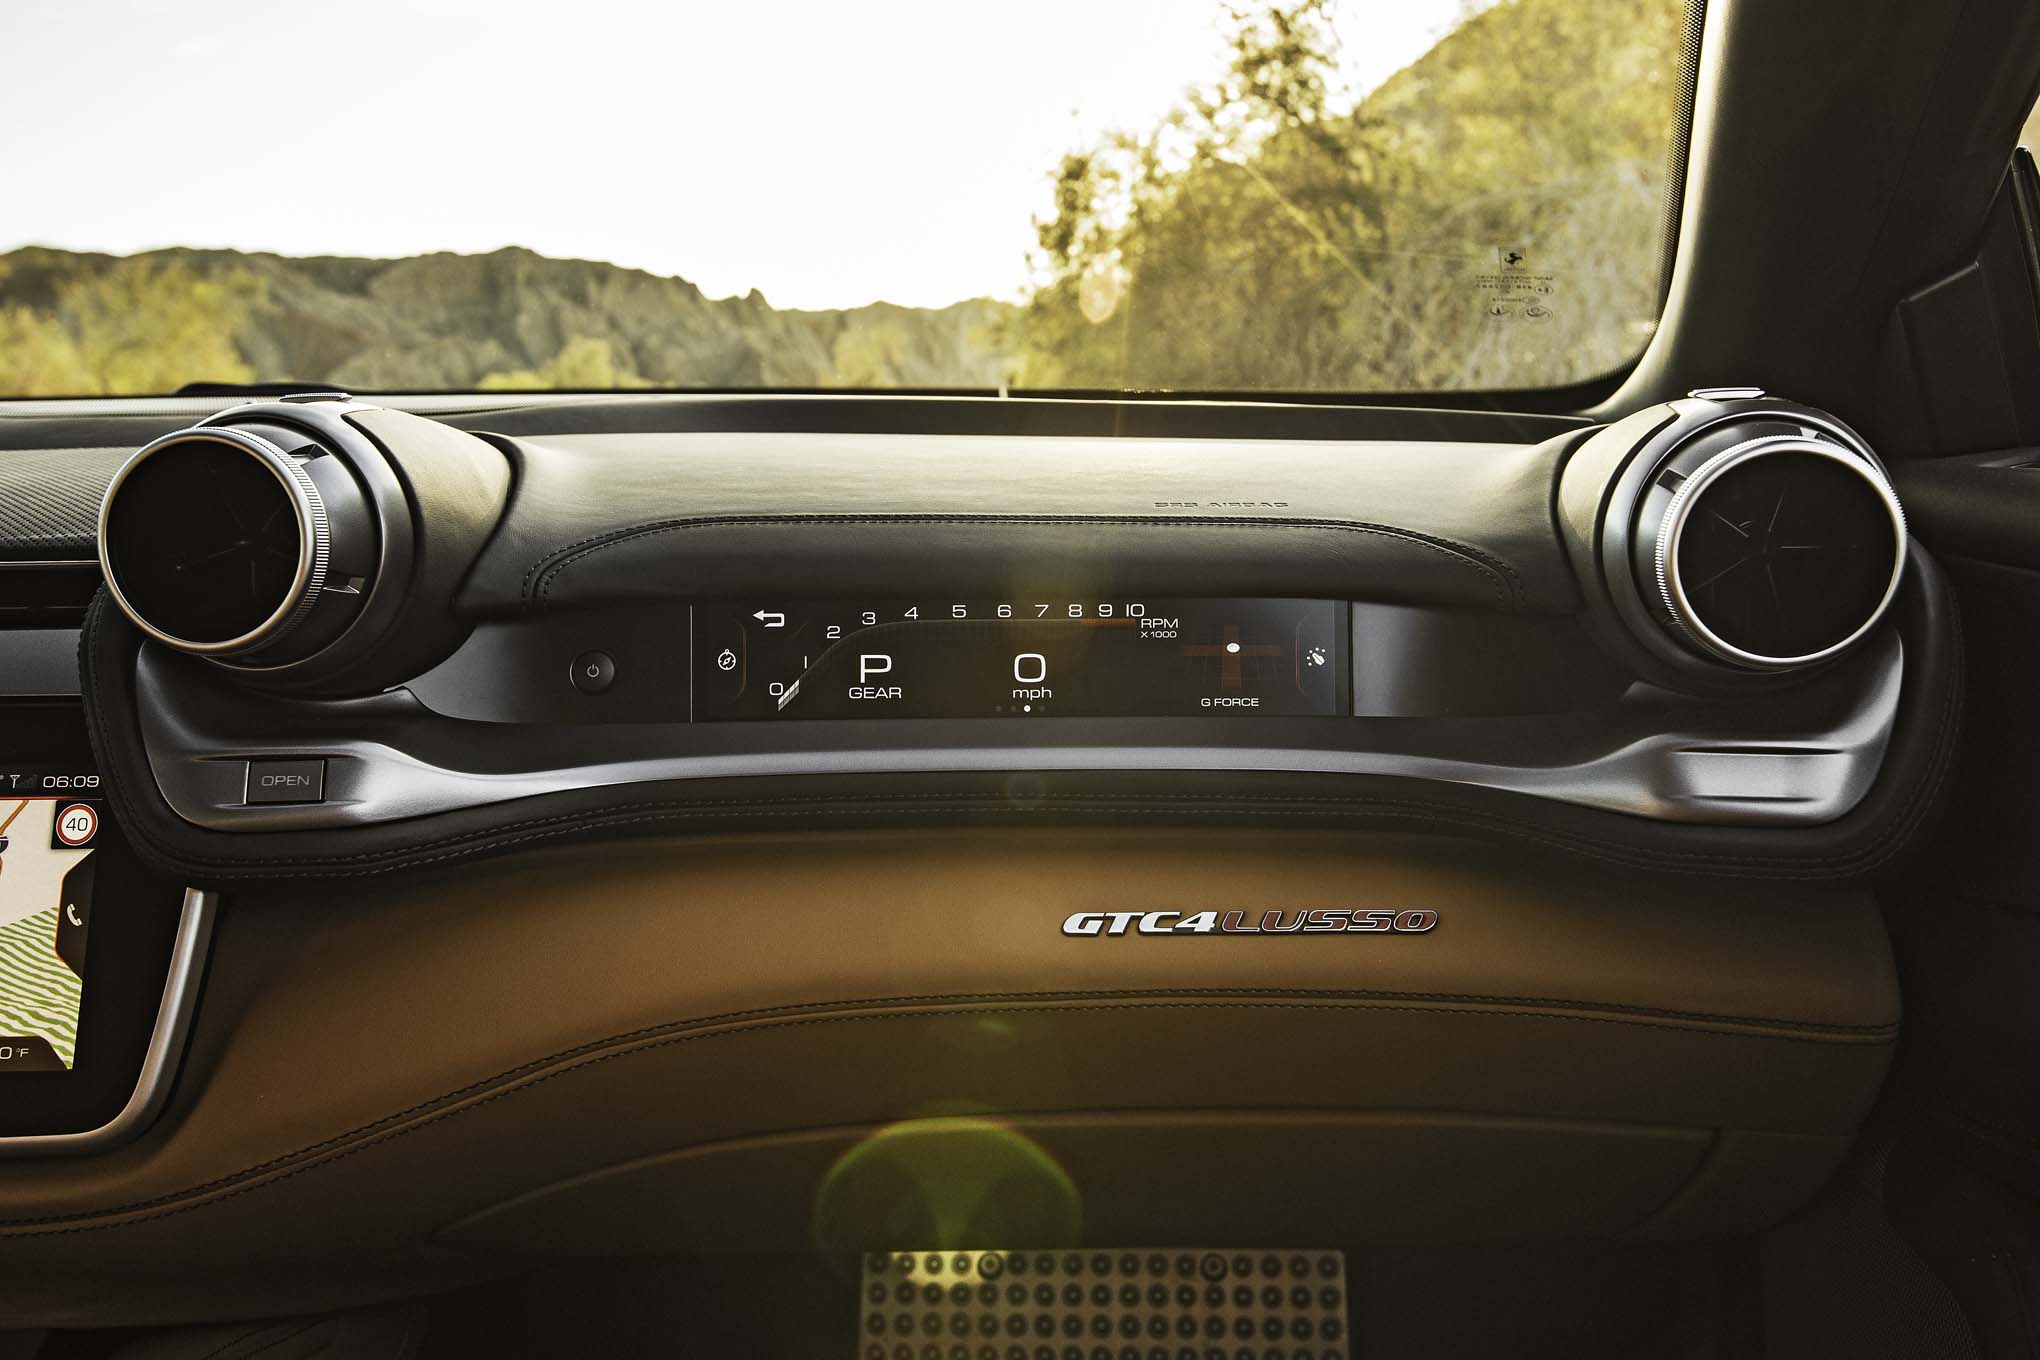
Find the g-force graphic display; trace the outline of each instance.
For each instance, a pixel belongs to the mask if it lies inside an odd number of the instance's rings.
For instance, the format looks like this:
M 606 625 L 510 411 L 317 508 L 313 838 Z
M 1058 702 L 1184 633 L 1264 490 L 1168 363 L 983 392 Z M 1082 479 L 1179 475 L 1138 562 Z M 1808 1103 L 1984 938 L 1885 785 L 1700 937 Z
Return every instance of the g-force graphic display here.
M 873 602 L 757 601 L 700 604 L 694 608 L 694 716 L 697 720 L 985 717 L 989 718 L 1340 715 L 1348 711 L 1348 609 L 1333 601 L 1261 599 L 955 600 L 932 598 Z
M 105 807 L 98 797 L 98 776 L 71 771 L 0 769 L 0 1074 L 72 1070 L 76 1064 L 95 871 L 94 848 L 105 831 Z

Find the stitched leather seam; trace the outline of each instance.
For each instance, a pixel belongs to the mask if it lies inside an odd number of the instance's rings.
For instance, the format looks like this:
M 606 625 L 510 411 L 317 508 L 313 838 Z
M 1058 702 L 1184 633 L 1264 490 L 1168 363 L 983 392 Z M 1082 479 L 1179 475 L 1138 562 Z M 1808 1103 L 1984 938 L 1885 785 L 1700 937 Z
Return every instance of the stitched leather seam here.
M 221 1202 L 338 1161 L 560 1077 L 622 1058 L 694 1041 L 769 1033 L 829 1024 L 955 1017 L 1016 1016 L 1131 1011 L 1229 1010 L 1386 1012 L 1617 1025 L 1744 1041 L 1802 1043 L 1831 1041 L 1798 1034 L 1773 1034 L 1682 1026 L 1625 1016 L 1568 1014 L 1557 1011 L 1377 1003 L 1365 1000 L 1261 1001 L 1226 999 L 1175 1001 L 1140 999 L 1109 1003 L 1053 1001 L 1027 1005 L 946 1004 L 938 997 L 920 1003 L 941 1009 L 884 1010 L 818 1015 L 803 1012 L 851 1003 L 820 1003 L 790 1011 L 775 1009 L 668 1023 L 579 1045 L 430 1099 L 340 1135 L 200 1185 L 147 1200 L 71 1215 L 0 1220 L 0 1237 L 50 1236 L 95 1231 L 160 1219 Z
M 237 1360 L 251 1360 L 255 1357 L 273 1350 L 310 1332 L 319 1325 L 317 1321 L 308 1321 L 292 1327 L 285 1323 L 281 1334 L 271 1338 L 251 1351 L 240 1352 Z M 219 1360 L 237 1348 L 257 1339 L 278 1324 L 253 1324 L 244 1332 L 223 1342 L 216 1348 L 206 1353 L 200 1360 Z
M 1518 573 L 1505 561 L 1470 545 L 1394 526 L 1357 521 L 1268 517 L 1049 515 L 898 514 L 874 515 L 703 516 L 661 521 L 592 536 L 549 552 L 526 571 L 519 590 L 527 600 L 549 600 L 551 588 L 568 566 L 597 552 L 634 540 L 687 529 L 734 526 L 859 525 L 880 526 L 928 524 L 983 525 L 1104 525 L 1133 528 L 1236 528 L 1317 529 L 1373 535 L 1422 547 L 1482 573 L 1499 600 L 1521 605 L 1521 585 Z

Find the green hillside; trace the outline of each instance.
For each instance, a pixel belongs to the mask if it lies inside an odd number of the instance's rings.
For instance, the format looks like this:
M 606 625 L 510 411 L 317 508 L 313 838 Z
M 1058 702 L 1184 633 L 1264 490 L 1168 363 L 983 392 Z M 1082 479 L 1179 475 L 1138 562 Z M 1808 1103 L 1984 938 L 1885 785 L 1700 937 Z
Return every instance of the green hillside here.
M 996 387 L 1010 363 L 999 351 L 1000 305 L 971 301 L 936 310 L 876 305 L 848 311 L 776 310 L 758 295 L 711 301 L 689 282 L 595 262 L 550 259 L 514 247 L 478 257 L 439 254 L 396 260 L 285 257 L 224 251 L 164 251 L 124 258 L 31 248 L 0 257 L 0 392 L 133 392 L 171 389 L 189 380 L 310 379 L 365 390 L 500 387 L 804 387 L 809 386 Z M 22 370 L 30 350 L 42 352 L 41 372 Z

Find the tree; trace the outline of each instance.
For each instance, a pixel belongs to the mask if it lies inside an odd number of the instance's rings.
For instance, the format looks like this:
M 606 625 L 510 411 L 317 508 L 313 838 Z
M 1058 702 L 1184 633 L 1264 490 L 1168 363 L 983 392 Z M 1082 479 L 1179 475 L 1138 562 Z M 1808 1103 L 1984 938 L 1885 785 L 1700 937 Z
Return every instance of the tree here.
M 653 385 L 618 360 L 609 341 L 580 335 L 569 340 L 555 356 L 536 370 L 518 370 L 492 373 L 482 378 L 477 386 L 482 390 L 545 390 L 549 389 L 594 390 L 649 387 Z
M 81 392 L 93 379 L 73 339 L 54 318 L 23 305 L 0 306 L 0 394 L 38 396 Z M 0 284 L 4 284 L 12 268 L 6 261 L 0 259 Z
M 134 258 L 115 261 L 104 270 L 75 276 L 58 286 L 53 311 L 18 305 L 0 308 L 0 392 L 16 395 L 109 395 L 163 392 L 197 379 L 242 383 L 255 376 L 235 346 L 233 336 L 262 296 L 261 282 L 241 269 L 202 277 L 178 261 Z
M 1036 285 L 1017 327 L 1023 386 L 1206 389 L 1418 389 L 1547 385 L 1593 378 L 1639 350 L 1655 315 L 1668 131 L 1673 121 L 1682 0 L 1510 0 L 1473 14 L 1429 53 L 1362 99 L 1336 87 L 1339 51 L 1326 0 L 1284 0 L 1255 12 L 1232 11 L 1228 68 L 1149 132 L 1117 134 L 1064 158 L 1054 175 L 1055 213 L 1037 224 Z M 1546 293 L 1544 305 L 1491 319 L 1484 283 L 1508 247 L 1522 248 Z

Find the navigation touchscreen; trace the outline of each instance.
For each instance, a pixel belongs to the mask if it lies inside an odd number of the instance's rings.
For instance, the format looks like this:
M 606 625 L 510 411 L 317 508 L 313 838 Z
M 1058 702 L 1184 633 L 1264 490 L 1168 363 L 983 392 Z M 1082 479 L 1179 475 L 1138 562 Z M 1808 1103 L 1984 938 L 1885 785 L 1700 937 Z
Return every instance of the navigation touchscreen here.
M 95 845 L 104 831 L 105 807 L 96 797 L 97 778 L 70 773 L 0 772 L 0 1074 L 71 1070 L 76 1064 L 95 871 Z

